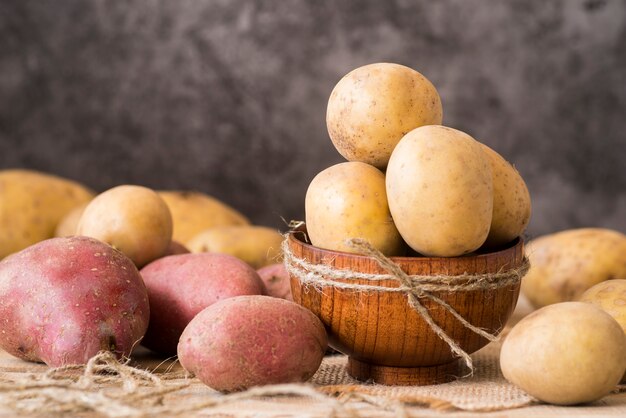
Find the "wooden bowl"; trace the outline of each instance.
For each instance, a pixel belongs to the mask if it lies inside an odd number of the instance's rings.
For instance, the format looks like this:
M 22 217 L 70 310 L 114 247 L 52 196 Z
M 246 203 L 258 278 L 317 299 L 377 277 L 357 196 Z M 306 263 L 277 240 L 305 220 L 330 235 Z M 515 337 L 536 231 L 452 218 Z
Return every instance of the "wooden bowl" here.
M 360 381 L 371 380 L 377 383 L 395 385 L 424 385 L 448 382 L 463 374 L 462 364 L 449 347 L 408 303 L 406 293 L 402 292 L 341 289 L 334 286 L 305 283 L 291 274 L 291 287 L 294 300 L 317 315 L 325 325 L 331 347 L 349 356 L 348 373 Z M 520 267 L 524 261 L 523 240 L 517 239 L 509 245 L 495 252 L 452 258 L 420 257 L 391 257 L 408 275 L 453 275 L 503 272 Z M 505 286 L 494 289 L 480 289 L 455 292 L 444 291 L 431 293 L 450 305 L 471 324 L 482 328 L 495 336 L 502 330 L 513 311 L 519 295 L 520 281 Z M 388 274 L 372 257 L 322 249 L 305 242 L 307 232 L 301 227 L 299 232 L 290 233 L 288 240 L 288 246 L 293 255 L 308 262 L 363 273 Z M 448 311 L 428 298 L 419 298 L 422 304 L 437 324 L 465 351 L 470 354 L 485 346 L 490 341 L 465 327 Z M 371 285 L 367 280 L 349 278 L 345 279 L 330 279 L 336 282 Z M 396 279 L 382 280 L 377 285 L 392 288 L 400 286 Z

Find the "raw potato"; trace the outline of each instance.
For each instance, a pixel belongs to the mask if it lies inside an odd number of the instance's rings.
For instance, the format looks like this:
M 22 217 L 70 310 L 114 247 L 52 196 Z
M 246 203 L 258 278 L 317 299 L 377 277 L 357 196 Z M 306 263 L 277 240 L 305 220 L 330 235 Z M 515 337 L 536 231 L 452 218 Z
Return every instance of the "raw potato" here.
M 260 295 L 265 293 L 265 288 L 259 276 L 249 265 L 231 255 L 203 253 L 199 254 L 188 254 L 165 257 L 150 263 L 140 271 L 147 287 L 151 309 L 149 326 L 142 344 L 156 352 L 166 355 L 175 355 L 180 335 L 191 320 L 203 309 L 220 300 L 242 295 Z
M 42 361 L 53 367 L 69 364 L 82 364 L 101 350 L 110 350 L 119 356 L 130 356 L 131 349 L 142 339 L 148 324 L 149 315 L 148 295 L 142 279 L 133 263 L 120 252 L 101 242 L 91 238 L 74 236 L 69 238 L 54 238 L 40 242 L 2 260 L 0 266 L 0 347 L 13 355 L 25 360 Z
M 570 405 L 595 401 L 610 393 L 618 383 L 626 368 L 626 336 L 617 322 L 605 312 L 588 303 L 576 302 L 566 302 L 545 307 L 532 313 L 520 321 L 510 332 L 503 344 L 500 356 L 501 369 L 506 379 L 519 386 L 531 395 L 545 402 L 562 405 Z
M 181 365 L 207 385 L 217 390 L 227 392 L 242 390 L 254 386 L 306 381 L 315 373 L 321 363 L 327 344 L 326 332 L 321 322 L 313 313 L 293 302 L 266 296 L 240 296 L 219 302 L 205 309 L 191 321 L 181 336 L 178 348 L 178 354 Z
M 491 247 L 496 247 L 510 242 L 522 234 L 529 222 L 531 214 L 531 200 L 526 184 L 515 168 L 498 153 L 482 143 L 481 146 L 489 159 L 492 172 L 494 201 L 491 227 L 485 245 Z
M 327 249 L 348 252 L 356 252 L 345 241 L 351 238 L 363 238 L 385 255 L 398 255 L 402 248 L 403 242 L 391 216 L 388 205 L 385 187 L 385 175 L 373 166 L 360 162 L 347 162 L 332 166 L 322 171 L 313 179 L 308 188 L 305 201 L 305 214 L 308 235 L 313 245 Z
M 168 250 L 172 236 L 172 217 L 166 204 L 155 191 L 145 187 L 130 185 L 122 185 L 108 190 L 95 197 L 85 209 L 78 226 L 78 234 L 93 237 L 109 244 L 123 252 L 139 267 L 143 266 L 153 260 L 163 256 Z
M 222 202 L 210 196 L 199 192 L 185 191 L 158 191 L 159 194 L 167 204 L 171 212 L 173 223 L 173 239 L 182 243 L 185 243 L 201 232 L 209 228 L 217 226 L 234 225 L 247 225 L 250 223 L 248 219 L 236 210 Z
M 276 229 L 260 226 L 243 226 L 224 226 L 211 228 L 199 234 L 187 243 L 187 247 L 194 253 L 207 252 L 230 254 L 246 262 L 255 269 L 281 261 L 281 250 L 282 236 Z
M 399 142 L 390 159 L 386 175 L 387 196 L 391 213 L 399 232 L 409 246 L 419 253 L 428 256 L 453 257 L 469 253 L 477 249 L 485 242 L 491 225 L 493 205 L 493 190 L 491 170 L 489 161 L 480 144 L 467 134 L 451 128 L 440 126 L 424 126 L 411 131 Z
M 91 191 L 78 183 L 55 176 L 28 170 L 13 169 L 0 171 L 0 259 L 40 241 L 53 237 L 57 225 L 65 215 L 77 205 L 90 200 L 94 196 Z
M 603 310 L 613 317 L 620 325 L 626 334 L 626 280 L 609 280 L 597 284 L 584 292 L 579 301 L 590 303 Z M 622 383 L 626 382 L 626 372 L 622 379 Z
M 326 121 L 331 140 L 341 155 L 350 161 L 361 161 L 381 168 L 385 167 L 395 146 L 406 133 L 420 126 L 429 125 L 438 125 L 442 123 L 442 107 L 439 95 L 432 83 L 418 72 L 408 67 L 391 63 L 375 63 L 355 69 L 341 79 L 333 90 L 328 103 Z
M 55 230 L 54 237 L 67 237 L 71 236 L 76 235 L 78 227 L 79 222 L 85 209 L 89 202 L 86 202 L 75 207 L 66 214 L 61 220 L 58 224 Z
M 564 231 L 539 237 L 531 241 L 525 249 L 531 264 L 530 270 L 522 281 L 522 291 L 536 308 L 559 302 L 577 300 L 585 290 L 602 281 L 614 279 L 626 279 L 626 236 L 619 232 L 601 228 L 583 228 Z
M 278 263 L 276 264 L 272 264 L 258 269 L 257 272 L 261 279 L 264 282 L 268 297 L 269 296 L 280 298 L 288 300 L 293 300 L 290 284 L 290 277 L 283 263 Z

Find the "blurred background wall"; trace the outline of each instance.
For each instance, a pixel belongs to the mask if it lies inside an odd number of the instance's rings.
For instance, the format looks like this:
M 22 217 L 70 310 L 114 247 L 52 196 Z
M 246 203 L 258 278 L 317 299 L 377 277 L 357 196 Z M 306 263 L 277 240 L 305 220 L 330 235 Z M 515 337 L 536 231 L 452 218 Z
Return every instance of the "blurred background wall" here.
M 76 179 L 99 191 L 126 182 L 157 188 L 196 189 L 216 196 L 247 214 L 254 222 L 284 228 L 281 219 L 304 219 L 304 195 L 311 179 L 321 170 L 342 160 L 328 138 L 325 123 L 326 102 L 335 83 L 354 67 L 386 60 L 408 65 L 425 74 L 439 90 L 444 108 L 444 124 L 463 130 L 494 148 L 515 164 L 529 185 L 535 211 L 528 231 L 531 236 L 578 226 L 605 226 L 626 232 L 626 2 L 621 0 L 410 1 L 335 1 L 156 0 L 112 1 L 59 0 L 51 1 L 1 0 L 0 5 L 0 168 L 27 167 Z

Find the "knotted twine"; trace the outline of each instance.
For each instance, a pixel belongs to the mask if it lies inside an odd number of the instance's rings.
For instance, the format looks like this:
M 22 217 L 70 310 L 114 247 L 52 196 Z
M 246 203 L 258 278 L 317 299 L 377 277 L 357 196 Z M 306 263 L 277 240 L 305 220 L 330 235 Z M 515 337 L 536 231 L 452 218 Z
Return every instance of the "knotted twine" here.
M 474 371 L 472 359 L 433 319 L 428 310 L 419 300 L 423 298 L 433 301 L 451 314 L 465 327 L 490 341 L 496 341 L 498 337 L 470 323 L 449 304 L 432 293 L 437 292 L 457 292 L 479 290 L 492 290 L 517 284 L 529 269 L 529 262 L 526 257 L 518 268 L 492 273 L 449 275 L 408 275 L 392 260 L 384 255 L 365 240 L 360 238 L 347 239 L 346 244 L 361 254 L 372 258 L 390 274 L 378 274 L 358 272 L 345 269 L 338 269 L 328 265 L 311 263 L 294 255 L 288 244 L 288 233 L 282 243 L 285 267 L 290 274 L 298 278 L 301 283 L 308 284 L 320 289 L 326 286 L 349 290 L 366 291 L 400 292 L 406 293 L 409 306 L 415 310 L 435 333 L 447 344 L 456 356 L 462 358 L 472 375 Z M 337 279 L 356 279 L 370 281 L 374 284 L 365 284 L 338 282 Z M 399 287 L 384 287 L 375 283 L 392 279 L 399 283 Z

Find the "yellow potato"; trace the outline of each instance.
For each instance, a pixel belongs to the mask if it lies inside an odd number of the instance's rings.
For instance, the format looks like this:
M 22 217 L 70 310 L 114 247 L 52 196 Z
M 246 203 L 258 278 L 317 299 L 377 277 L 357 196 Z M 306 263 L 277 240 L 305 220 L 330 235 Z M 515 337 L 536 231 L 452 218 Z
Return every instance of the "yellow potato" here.
M 520 321 L 511 331 L 502 345 L 500 360 L 501 369 L 506 379 L 519 386 L 531 395 L 545 402 L 562 405 L 570 405 L 595 401 L 610 393 L 616 387 L 626 368 L 626 336 L 617 322 L 605 312 L 591 304 L 579 302 L 566 302 L 545 307 L 532 313 Z
M 71 236 L 76 235 L 79 222 L 83 212 L 89 202 L 86 202 L 75 207 L 64 216 L 58 224 L 55 230 L 54 237 L 67 237 Z
M 279 262 L 281 258 L 281 245 L 283 238 L 279 231 L 268 227 L 245 225 L 237 225 L 235 226 L 219 226 L 207 229 L 188 241 L 186 245 L 192 253 L 209 252 L 229 254 L 243 260 L 255 269 Z
M 51 175 L 29 170 L 12 169 L 0 171 L 0 259 L 10 254 L 21 250 L 37 242 L 53 237 L 57 225 L 63 217 L 77 205 L 90 200 L 93 196 L 93 192 L 76 182 Z
M 493 247 L 508 243 L 522 234 L 528 224 L 531 214 L 531 200 L 526 184 L 516 169 L 499 154 L 484 144 L 480 144 L 489 159 L 492 172 L 493 186 L 493 210 L 491 226 L 485 245 Z
M 386 186 L 390 210 L 398 230 L 410 247 L 422 255 L 448 257 L 462 255 L 474 251 L 483 244 L 488 234 L 492 219 L 493 199 L 492 177 L 489 161 L 480 144 L 467 134 L 451 128 L 433 125 L 418 128 L 410 132 L 399 142 L 391 156 L 386 174 Z
M 305 202 L 306 224 L 310 240 L 316 246 L 327 249 L 349 252 L 355 251 L 345 243 L 350 238 L 363 238 L 385 255 L 398 255 L 403 244 L 389 212 L 385 188 L 385 175 L 375 167 L 361 162 L 348 162 L 335 165 L 322 171 L 312 180 L 307 191 Z
M 77 229 L 78 234 L 92 237 L 109 244 L 122 252 L 132 260 L 138 268 L 166 254 L 169 248 L 172 236 L 172 219 L 167 205 L 157 193 L 146 187 L 131 185 L 121 185 L 108 190 L 95 197 L 84 210 Z
M 626 236 L 619 232 L 601 228 L 583 228 L 568 230 L 543 236 L 530 241 L 526 247 L 526 253 L 532 266 L 522 281 L 522 291 L 536 308 L 559 302 L 577 300 L 584 291 L 596 284 L 611 279 L 626 279 Z
M 171 212 L 173 223 L 173 239 L 180 242 L 187 242 L 196 235 L 205 230 L 214 226 L 233 225 L 247 225 L 250 223 L 248 219 L 236 210 L 222 202 L 210 196 L 199 192 L 183 191 L 159 191 L 158 193 L 167 204 Z
M 385 167 L 395 146 L 406 133 L 420 126 L 442 123 L 442 106 L 438 92 L 428 79 L 413 69 L 393 63 L 376 63 L 357 68 L 342 78 L 332 91 L 328 104 L 326 120 L 330 138 L 340 154 L 350 161 L 361 161 L 381 168 Z

